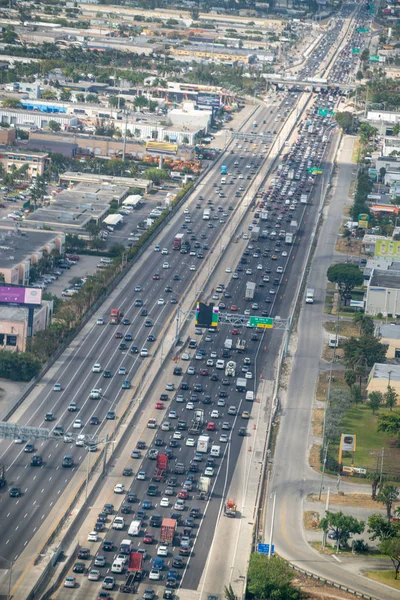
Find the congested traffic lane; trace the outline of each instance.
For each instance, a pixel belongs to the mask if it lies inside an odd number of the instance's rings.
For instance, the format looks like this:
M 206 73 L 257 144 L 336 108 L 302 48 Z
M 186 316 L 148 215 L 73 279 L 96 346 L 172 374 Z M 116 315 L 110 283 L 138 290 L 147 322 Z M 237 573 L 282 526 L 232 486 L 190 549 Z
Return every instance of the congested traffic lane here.
M 120 340 L 114 338 L 115 328 L 94 325 L 81 344 L 65 361 L 60 361 L 60 368 L 55 378 L 46 383 L 35 401 L 27 409 L 20 422 L 38 427 L 46 425 L 44 418 L 45 412 L 53 412 L 55 417 L 52 425 L 60 424 L 68 431 L 77 417 L 82 420 L 84 432 L 97 433 L 98 427 L 88 425 L 92 416 L 97 416 L 101 423 L 109 410 L 113 410 L 122 394 L 121 377 L 116 375 L 120 366 L 127 368 L 126 378 L 133 380 L 135 372 L 143 359 L 118 349 Z M 85 450 L 57 441 L 38 443 L 36 450 L 44 459 L 43 468 L 29 468 L 30 455 L 23 452 L 23 447 L 2 441 L 1 445 L 2 453 L 1 461 L 6 464 L 9 485 L 21 486 L 22 496 L 16 501 L 4 495 L 0 498 L 2 513 L 9 518 L 1 520 L 0 554 L 16 558 L 28 539 L 34 534 L 73 476 L 85 456 Z M 143 347 L 148 334 L 153 333 L 157 336 L 173 306 L 167 300 L 166 285 L 170 285 L 174 291 L 172 295 L 178 297 L 186 287 L 192 273 L 189 269 L 193 259 L 187 255 L 184 265 L 180 254 L 171 252 L 172 238 L 171 232 L 160 232 L 158 244 L 169 248 L 170 269 L 162 269 L 162 255 L 154 252 L 148 253 L 145 269 L 134 282 L 143 288 L 142 299 L 148 306 L 153 325 L 150 329 L 144 326 L 144 318 L 139 316 L 139 310 L 134 307 L 136 296 L 132 292 L 132 285 L 122 289 L 116 304 L 131 320 L 131 326 L 117 328 L 124 332 L 130 330 L 139 348 Z M 197 235 L 206 232 L 208 243 L 221 225 L 217 222 L 212 230 L 200 217 L 201 209 L 194 208 L 198 201 L 195 194 L 188 204 L 191 213 L 196 222 L 193 228 Z M 260 109 L 257 117 L 260 122 L 266 121 L 259 129 L 272 129 L 275 115 L 282 109 L 278 106 Z M 238 201 L 231 191 L 252 181 L 236 179 L 234 185 L 225 186 L 231 196 L 217 200 L 229 215 L 228 206 Z M 220 175 L 217 171 L 206 185 L 199 186 L 199 194 L 214 197 L 213 183 L 219 181 Z M 92 373 L 92 366 L 99 361 L 103 369 L 111 370 L 114 375 L 109 380 Z M 102 388 L 104 397 L 100 402 L 89 400 L 89 391 L 97 386 Z M 71 469 L 62 469 L 61 465 L 64 454 L 72 454 L 76 466 Z M 15 520 L 22 511 L 24 515 L 24 537 L 17 534 Z M 230 170 L 240 150 L 235 148 L 234 154 L 226 154 L 226 164 Z M 67 409 L 70 401 L 76 401 L 80 409 L 78 413 L 70 413 Z M 249 149 L 249 153 L 243 152 L 243 161 L 249 160 L 253 151 L 253 143 L 243 144 Z M 62 392 L 53 392 L 54 382 L 60 382 L 63 388 Z M 180 275 L 180 282 L 173 281 L 173 274 L 178 271 Z M 167 301 L 162 307 L 156 302 L 161 296 Z M 156 271 L 160 273 L 160 280 L 150 279 Z M 196 269 L 200 267 L 200 259 L 195 258 Z M 104 319 L 108 321 L 108 315 L 104 314 Z
M 184 374 L 177 378 L 170 370 L 165 381 L 173 382 L 176 388 L 183 381 L 188 383 L 190 390 L 177 390 L 174 399 L 166 401 L 165 410 L 160 412 L 159 424 L 169 418 L 170 409 L 176 411 L 176 419 L 189 420 L 192 412 L 187 406 L 193 385 L 201 383 L 203 388 L 193 406 L 204 408 L 206 422 L 213 421 L 216 427 L 215 431 L 207 431 L 213 442 L 223 446 L 226 442 L 220 442 L 222 423 L 234 418 L 227 414 L 227 408 L 232 405 L 236 407 L 237 413 L 229 431 L 231 440 L 225 445 L 224 457 L 215 460 L 215 484 L 211 502 L 207 506 L 203 528 L 198 520 L 192 532 L 193 552 L 190 557 L 189 568 L 184 571 L 183 587 L 193 589 L 197 588 L 214 534 L 216 521 L 227 493 L 226 483 L 230 481 L 243 442 L 237 429 L 245 423 L 249 423 L 249 433 L 251 429 L 251 422 L 241 417 L 242 410 L 251 410 L 251 403 L 244 401 L 244 394 L 236 391 L 232 381 L 215 369 L 215 360 L 222 358 L 228 360 L 224 353 L 224 341 L 228 337 L 235 341 L 240 338 L 247 340 L 247 351 L 241 355 L 232 351 L 232 358 L 237 362 L 237 375 L 243 375 L 251 369 L 252 377 L 247 378 L 249 389 L 255 389 L 257 377 L 266 370 L 265 345 L 271 350 L 272 335 L 268 332 L 262 333 L 246 327 L 241 328 L 222 326 L 215 332 L 205 332 L 202 338 L 193 336 L 205 353 L 202 359 L 195 358 L 199 348 L 185 351 L 192 353 L 191 362 L 181 360 L 179 364 L 184 368 Z M 236 257 L 236 263 L 225 266 L 228 273 L 233 272 L 231 281 L 215 300 L 234 303 L 238 313 L 243 314 L 252 303 L 243 300 L 247 279 L 257 280 L 255 301 L 261 302 L 266 289 L 261 286 L 261 276 L 268 264 L 284 268 L 287 282 L 283 283 L 275 307 L 282 315 L 287 315 L 298 279 L 307 244 L 302 242 L 292 247 L 286 256 L 277 257 L 276 261 L 264 256 L 265 266 L 262 271 L 258 267 L 260 263 L 260 254 L 268 248 L 273 240 L 269 237 L 259 240 L 249 240 L 242 257 Z M 192 475 L 198 480 L 198 472 L 187 471 L 196 449 L 185 444 L 190 435 L 184 430 L 178 447 L 172 449 L 174 453 L 170 465 L 173 474 L 175 462 L 181 462 L 186 466 L 185 474 L 178 477 L 175 496 L 186 477 Z M 311 231 L 317 210 L 316 204 L 304 206 L 297 204 L 292 212 L 300 223 L 303 212 L 305 217 L 302 226 L 302 240 L 306 240 Z M 146 533 L 153 533 L 155 540 L 151 546 L 145 546 L 149 555 L 145 564 L 146 572 L 150 570 L 157 553 L 159 528 L 150 528 L 148 516 L 144 520 Z M 168 508 L 159 506 L 160 499 L 164 496 L 165 486 L 160 486 L 160 494 L 147 511 L 169 517 L 174 510 L 173 503 Z M 138 503 L 134 510 L 142 510 L 143 502 L 148 502 L 147 487 L 140 481 L 135 481 L 130 490 L 137 494 Z M 179 552 L 179 541 L 176 537 L 174 546 L 169 549 L 162 572 L 164 584 L 175 555 Z M 126 530 L 122 532 L 111 531 L 105 535 L 106 540 L 112 539 L 116 549 L 126 536 Z M 326 144 L 322 143 L 323 133 L 317 137 L 323 150 L 322 158 L 315 152 L 314 165 L 324 167 Z M 137 469 L 145 471 L 147 477 L 154 471 L 154 463 L 146 457 Z M 155 437 L 161 439 L 163 444 L 170 444 L 174 433 L 157 430 Z M 184 515 L 188 514 L 191 507 L 199 505 L 199 501 L 190 493 Z M 307 133 L 302 136 L 305 148 L 315 136 Z M 143 548 L 143 540 L 134 538 L 133 548 Z M 114 555 L 111 556 L 101 576 L 108 573 Z M 245 266 L 253 272 L 247 274 L 240 270 L 244 258 Z M 143 584 L 145 588 L 157 583 L 146 578 Z M 165 447 L 154 444 L 149 449 L 162 451 Z M 289 156 L 295 159 L 299 149 L 295 147 Z M 317 115 L 311 115 L 314 123 L 323 122 Z M 119 584 L 126 575 L 113 575 Z M 91 560 L 100 549 L 95 546 L 91 552 Z M 227 398 L 219 399 L 220 391 L 227 393 Z M 204 470 L 206 463 L 205 459 L 200 463 L 200 471 Z M 273 194 L 271 190 L 266 192 L 264 200 Z M 217 406 L 221 400 L 225 401 L 225 406 Z M 250 359 L 250 365 L 244 365 L 245 360 Z M 251 314 L 257 313 L 257 309 L 251 309 Z M 178 394 L 183 396 L 178 403 Z M 218 380 L 209 379 L 216 375 Z M 212 413 L 218 409 L 218 416 Z M 129 516 L 127 528 L 132 517 Z M 272 226 L 275 221 L 272 214 Z M 92 563 L 87 563 L 89 570 Z M 283 170 L 282 184 L 285 174 Z M 213 361 L 212 365 L 206 362 Z

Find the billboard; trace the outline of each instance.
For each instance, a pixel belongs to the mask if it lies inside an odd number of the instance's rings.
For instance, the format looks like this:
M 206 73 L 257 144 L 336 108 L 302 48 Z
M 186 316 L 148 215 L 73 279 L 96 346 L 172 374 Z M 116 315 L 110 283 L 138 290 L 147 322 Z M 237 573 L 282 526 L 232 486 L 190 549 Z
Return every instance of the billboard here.
M 342 451 L 355 452 L 356 448 L 356 436 L 351 434 L 343 434 L 342 433 L 340 442 Z
M 207 106 L 220 107 L 221 105 L 221 100 L 219 96 L 208 94 L 199 93 L 196 99 L 196 103 L 199 105 Z
M 0 304 L 8 304 L 10 303 L 24 305 L 36 305 L 40 307 L 42 299 L 42 290 L 37 288 L 22 287 L 16 286 L 8 286 L 0 285 Z
M 400 258 L 400 241 L 394 241 L 390 239 L 377 240 L 375 244 L 375 256 L 380 257 L 385 257 Z

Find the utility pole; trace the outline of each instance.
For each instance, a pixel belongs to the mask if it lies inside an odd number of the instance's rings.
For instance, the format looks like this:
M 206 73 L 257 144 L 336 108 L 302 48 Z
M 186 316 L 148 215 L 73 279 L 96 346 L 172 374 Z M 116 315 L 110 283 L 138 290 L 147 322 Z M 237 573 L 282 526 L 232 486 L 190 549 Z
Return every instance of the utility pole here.
M 268 558 L 270 559 L 272 555 L 273 532 L 274 530 L 275 511 L 276 505 L 276 491 L 273 495 L 273 505 L 272 512 L 271 525 L 270 532 L 269 545 Z
M 127 109 L 125 112 L 125 126 L 123 142 L 123 154 L 122 158 L 123 162 L 125 162 L 126 148 L 127 129 L 128 113 Z

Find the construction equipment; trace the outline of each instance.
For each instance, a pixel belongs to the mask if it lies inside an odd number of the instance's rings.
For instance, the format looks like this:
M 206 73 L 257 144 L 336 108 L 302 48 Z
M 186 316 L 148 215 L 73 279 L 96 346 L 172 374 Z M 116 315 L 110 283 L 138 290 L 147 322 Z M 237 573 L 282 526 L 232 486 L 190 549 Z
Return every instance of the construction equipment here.
M 224 514 L 229 517 L 231 518 L 235 518 L 236 516 L 237 506 L 235 502 L 235 501 L 230 499 L 229 501 L 228 499 L 224 507 Z

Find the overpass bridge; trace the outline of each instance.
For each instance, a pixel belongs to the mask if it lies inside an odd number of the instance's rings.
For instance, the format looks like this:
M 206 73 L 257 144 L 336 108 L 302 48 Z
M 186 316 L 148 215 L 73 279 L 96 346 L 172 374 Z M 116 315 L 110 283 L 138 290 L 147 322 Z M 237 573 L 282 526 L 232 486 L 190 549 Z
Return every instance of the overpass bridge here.
M 292 76 L 285 76 L 281 74 L 266 74 L 264 76 L 266 80 L 279 86 L 305 88 L 328 87 L 348 91 L 356 89 L 357 84 L 345 83 L 340 83 L 321 78 L 314 78 L 298 79 Z

